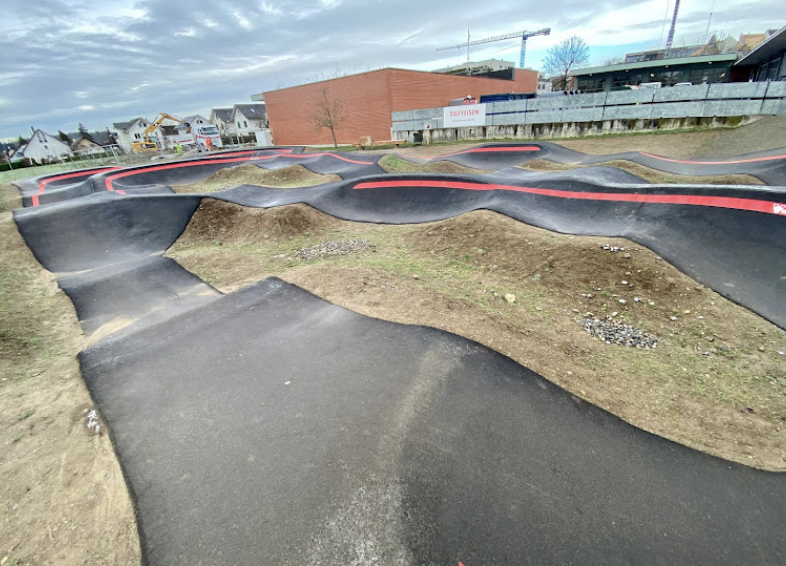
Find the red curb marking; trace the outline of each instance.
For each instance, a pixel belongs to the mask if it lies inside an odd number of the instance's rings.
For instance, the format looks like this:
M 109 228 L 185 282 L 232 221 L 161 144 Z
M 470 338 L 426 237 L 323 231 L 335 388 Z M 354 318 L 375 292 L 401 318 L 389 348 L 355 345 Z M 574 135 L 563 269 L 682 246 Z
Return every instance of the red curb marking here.
M 119 169 L 119 167 L 105 167 L 93 169 L 88 172 L 83 171 L 48 177 L 39 182 L 38 191 L 34 196 L 33 194 L 31 200 L 34 207 L 39 205 L 39 195 L 43 193 L 47 185 L 52 182 L 58 180 L 82 176 L 91 176 L 91 175 Z
M 356 164 L 367 165 L 373 165 L 373 162 L 369 162 L 353 160 L 331 153 L 317 153 L 315 154 L 302 154 L 282 155 L 281 157 L 291 158 L 296 159 L 305 159 L 322 155 L 326 155 L 347 162 Z
M 641 152 L 641 155 L 665 161 L 677 163 L 709 165 L 732 164 L 746 163 L 777 160 L 780 159 L 786 159 L 786 155 L 782 155 L 766 157 L 753 158 L 736 160 L 720 161 L 700 161 L 680 160 L 663 157 L 652 154 Z
M 499 190 L 514 191 L 560 198 L 589 200 L 693 205 L 753 211 L 779 215 L 786 215 L 786 205 L 769 201 L 739 198 L 683 195 L 660 195 L 638 194 L 577 192 L 527 187 L 520 187 L 503 185 L 442 181 L 390 181 L 358 183 L 353 189 L 361 189 L 411 187 L 440 188 L 484 191 Z
M 203 164 L 207 161 L 209 163 L 217 162 L 220 163 L 232 163 L 246 161 L 256 161 L 273 159 L 279 157 L 297 159 L 306 159 L 322 155 L 326 155 L 334 158 L 352 163 L 367 165 L 374 165 L 370 162 L 356 161 L 330 153 L 302 155 L 298 154 L 289 154 L 273 153 L 269 155 L 246 157 L 237 157 L 221 158 L 217 156 L 212 157 L 198 161 L 181 162 L 140 169 L 127 170 L 107 177 L 105 181 L 105 186 L 108 191 L 114 191 L 112 183 L 117 179 L 146 172 L 188 167 Z

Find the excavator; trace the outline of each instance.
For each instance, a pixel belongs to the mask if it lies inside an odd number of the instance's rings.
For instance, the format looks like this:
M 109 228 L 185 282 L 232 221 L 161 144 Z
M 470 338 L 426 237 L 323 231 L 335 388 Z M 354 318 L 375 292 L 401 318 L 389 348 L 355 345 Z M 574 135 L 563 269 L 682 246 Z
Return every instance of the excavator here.
M 143 132 L 144 141 L 132 142 L 132 148 L 135 153 L 160 150 L 159 143 L 151 138 L 151 134 L 162 124 L 164 120 L 170 120 L 184 125 L 190 128 L 190 133 L 186 135 L 176 137 L 178 143 L 192 145 L 200 152 L 214 149 L 218 149 L 223 146 L 218 128 L 211 124 L 200 124 L 193 126 L 174 116 L 166 113 L 160 113 L 156 120 L 149 125 Z
M 166 113 L 160 113 L 158 117 L 144 130 L 143 134 L 144 140 L 142 141 L 132 143 L 132 149 L 134 153 L 138 153 L 159 150 L 159 145 L 156 141 L 151 140 L 150 136 L 165 120 L 169 120 L 186 124 L 181 119 Z

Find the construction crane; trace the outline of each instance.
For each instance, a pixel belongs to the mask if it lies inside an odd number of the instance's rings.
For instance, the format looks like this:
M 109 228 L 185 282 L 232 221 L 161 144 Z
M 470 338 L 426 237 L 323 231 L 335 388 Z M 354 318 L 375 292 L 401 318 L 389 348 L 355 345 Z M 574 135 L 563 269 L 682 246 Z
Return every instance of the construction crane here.
M 673 43 L 675 32 L 676 22 L 679 8 L 680 0 L 676 0 L 673 16 L 670 29 L 667 40 L 665 49 L 667 51 L 671 49 Z M 708 26 L 709 29 L 709 23 Z
M 521 37 L 521 51 L 520 55 L 519 68 L 524 68 L 525 59 L 526 43 L 529 37 L 550 35 L 550 28 L 545 28 L 534 32 L 530 32 L 524 31 L 486 38 L 481 40 L 469 41 L 469 32 L 467 42 L 461 44 L 438 48 L 437 51 L 441 51 L 467 47 L 468 64 L 469 62 L 469 47 L 472 45 L 494 42 L 517 38 Z M 470 74 L 468 65 L 467 74 Z

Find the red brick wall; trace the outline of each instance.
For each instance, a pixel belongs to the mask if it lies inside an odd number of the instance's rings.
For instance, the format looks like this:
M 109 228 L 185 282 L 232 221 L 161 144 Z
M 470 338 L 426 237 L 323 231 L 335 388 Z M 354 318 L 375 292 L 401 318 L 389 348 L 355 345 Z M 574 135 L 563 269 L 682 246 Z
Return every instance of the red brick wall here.
M 390 139 L 391 111 L 387 72 L 377 71 L 278 90 L 263 93 L 275 143 L 281 145 L 332 144 L 332 137 L 329 129 L 316 130 L 312 123 L 312 117 L 323 88 L 327 88 L 329 100 L 339 99 L 343 101 L 346 120 L 337 128 L 336 133 L 339 143 L 357 143 L 362 135 L 371 135 L 374 139 L 385 140 Z
M 537 72 L 516 69 L 514 81 L 419 72 L 391 69 L 392 111 L 400 111 L 447 106 L 451 99 L 463 98 L 470 95 L 478 99 L 481 95 L 512 92 L 536 92 L 537 84 Z M 388 128 L 391 125 L 388 119 Z
M 333 142 L 329 128 L 316 131 L 311 118 L 323 88 L 327 89 L 329 100 L 340 99 L 344 103 L 346 119 L 335 132 L 339 143 L 357 143 L 361 136 L 371 135 L 375 140 L 390 140 L 391 112 L 446 106 L 451 99 L 462 98 L 469 94 L 478 97 L 483 94 L 511 92 L 536 92 L 537 72 L 516 70 L 514 81 L 448 75 L 396 69 L 381 70 L 273 91 L 265 92 L 264 97 L 275 143 L 282 145 L 328 144 Z

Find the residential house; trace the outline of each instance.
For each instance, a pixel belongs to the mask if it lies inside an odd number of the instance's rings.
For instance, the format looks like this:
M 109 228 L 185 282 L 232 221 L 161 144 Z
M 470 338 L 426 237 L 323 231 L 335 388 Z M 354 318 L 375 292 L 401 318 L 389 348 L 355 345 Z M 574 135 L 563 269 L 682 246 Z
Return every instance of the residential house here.
M 184 123 L 189 125 L 189 127 L 197 125 L 214 125 L 213 122 L 205 118 L 200 115 L 194 115 L 186 117 L 183 121 Z
M 137 118 L 126 122 L 113 123 L 113 129 L 117 139 L 117 143 L 126 151 L 132 151 L 132 143 L 144 141 L 144 131 L 150 126 L 150 121 L 144 118 Z
M 80 136 L 71 143 L 71 148 L 73 152 L 97 153 L 103 151 L 102 146 L 89 138 L 84 136 Z
M 13 160 L 28 159 L 40 163 L 60 159 L 64 157 L 70 157 L 72 154 L 71 150 L 67 144 L 60 140 L 58 136 L 54 136 L 38 129 L 33 134 L 29 141 L 23 146 L 17 149 L 13 156 Z
M 233 108 L 215 108 L 211 110 L 210 122 L 215 124 L 222 136 L 232 136 L 236 135 L 236 128 L 232 118 Z
M 250 104 L 237 104 L 233 107 L 231 120 L 234 124 L 236 128 L 236 134 L 243 137 L 253 135 L 254 132 L 269 127 L 267 118 L 266 105 L 263 103 L 254 103 Z

